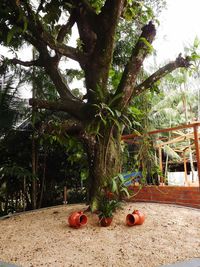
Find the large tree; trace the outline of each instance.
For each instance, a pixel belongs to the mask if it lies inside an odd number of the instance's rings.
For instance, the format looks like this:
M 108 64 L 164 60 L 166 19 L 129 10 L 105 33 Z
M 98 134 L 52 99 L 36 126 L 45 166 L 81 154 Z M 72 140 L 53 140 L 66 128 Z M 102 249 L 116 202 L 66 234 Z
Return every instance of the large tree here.
M 121 74 L 119 82 L 112 88 L 109 77 L 113 64 L 117 64 L 113 60 L 113 53 L 116 46 L 116 34 L 119 24 L 123 24 L 126 18 L 133 19 L 132 26 L 136 28 L 139 24 L 138 22 L 144 11 L 143 1 L 107 0 L 51 0 L 47 1 L 11 0 L 0 0 L 0 37 L 2 44 L 15 48 L 19 47 L 24 41 L 32 45 L 37 51 L 37 57 L 32 61 L 22 61 L 15 57 L 9 62 L 29 67 L 33 66 L 43 69 L 53 82 L 59 96 L 55 102 L 38 99 L 30 99 L 30 104 L 36 108 L 49 109 L 67 112 L 74 119 L 65 124 L 66 132 L 75 135 L 82 141 L 87 152 L 90 172 L 88 193 L 90 197 L 90 202 L 93 209 L 97 207 L 99 191 L 114 176 L 121 171 L 121 151 L 120 142 L 126 113 L 132 98 L 150 88 L 154 83 L 173 70 L 180 67 L 186 67 L 190 64 L 188 58 L 183 58 L 180 54 L 175 61 L 171 62 L 154 73 L 148 78 L 142 81 L 139 77 L 145 59 L 152 49 L 151 44 L 156 36 L 156 29 L 152 21 L 143 26 L 138 32 L 138 37 L 136 42 L 130 45 L 132 49 Z M 63 57 L 69 58 L 78 62 L 84 74 L 86 91 L 86 95 L 81 99 L 74 95 L 70 89 L 66 78 L 62 74 L 59 64 Z M 77 25 L 79 36 L 78 44 L 76 48 L 69 46 L 67 42 L 74 24 Z M 64 24 L 60 24 L 60 16 L 65 20 Z M 123 32 L 120 37 L 123 39 Z M 131 13 L 131 17 L 126 15 Z

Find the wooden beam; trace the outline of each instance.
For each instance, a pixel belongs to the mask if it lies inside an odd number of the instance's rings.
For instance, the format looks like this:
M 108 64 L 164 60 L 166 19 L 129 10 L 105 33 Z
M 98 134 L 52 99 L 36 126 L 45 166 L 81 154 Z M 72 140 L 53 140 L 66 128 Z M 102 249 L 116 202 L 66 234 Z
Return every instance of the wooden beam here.
M 162 148 L 161 147 L 157 148 L 159 149 L 159 165 L 161 173 L 160 179 L 160 183 L 163 184 L 163 172 L 162 157 Z
M 157 144 L 156 147 L 160 147 L 171 144 L 183 141 L 184 139 L 184 137 L 180 136 L 176 138 L 169 141 Z
M 187 162 L 185 154 L 185 150 L 183 153 L 183 156 L 184 166 L 185 180 L 184 184 L 187 186 L 190 185 L 188 183 L 187 170 Z
M 184 135 L 183 135 L 173 139 L 169 141 L 157 144 L 155 147 L 163 146 L 179 142 L 182 142 L 189 139 L 194 139 L 194 134 L 189 133 Z M 200 140 L 200 134 L 199 132 L 198 137 Z
M 200 187 L 200 158 L 199 145 L 198 130 L 198 125 L 196 125 L 193 127 L 194 131 L 194 136 L 195 146 L 196 152 L 197 168 L 198 172 L 199 184 L 199 189 Z
M 163 148 L 159 147 L 159 161 L 160 171 L 162 172 L 163 171 L 162 158 L 162 149 Z
M 183 125 L 178 126 L 169 128 L 161 129 L 148 132 L 149 135 L 160 133 L 174 131 L 174 130 L 178 130 L 182 129 L 191 128 L 196 126 L 200 126 L 200 122 L 196 122 L 194 123 Z M 128 135 L 124 135 L 122 136 L 122 140 L 131 139 L 136 137 L 140 137 L 138 135 L 134 134 L 130 134 Z

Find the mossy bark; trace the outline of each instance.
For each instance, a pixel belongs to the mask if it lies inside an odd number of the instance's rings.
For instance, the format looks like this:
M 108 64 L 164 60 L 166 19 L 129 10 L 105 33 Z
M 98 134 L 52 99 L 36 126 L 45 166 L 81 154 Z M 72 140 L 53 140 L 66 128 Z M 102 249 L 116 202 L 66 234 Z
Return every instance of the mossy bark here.
M 89 154 L 89 175 L 90 173 L 88 184 L 88 189 L 90 206 L 92 211 L 98 210 L 98 206 L 100 193 L 102 189 L 106 187 L 111 179 L 121 172 L 122 159 L 121 154 L 121 144 L 120 146 L 121 139 L 121 135 L 119 131 L 113 127 L 109 129 L 103 130 L 102 137 L 96 137 L 95 144 L 93 141 L 93 145 L 91 150 Z

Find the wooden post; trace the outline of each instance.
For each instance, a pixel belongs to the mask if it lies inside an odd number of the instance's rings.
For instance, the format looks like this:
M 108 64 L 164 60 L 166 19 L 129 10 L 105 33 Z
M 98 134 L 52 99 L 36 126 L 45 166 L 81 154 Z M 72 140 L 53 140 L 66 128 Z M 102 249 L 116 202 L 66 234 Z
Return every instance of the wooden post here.
M 188 183 L 187 170 L 187 163 L 185 155 L 185 151 L 183 151 L 183 154 L 184 166 L 185 180 L 184 184 L 187 186 L 190 185 Z
M 162 157 L 162 148 L 163 147 L 159 146 L 159 165 L 161 173 L 160 180 L 161 185 L 163 185 L 164 180 L 163 182 L 163 177 L 162 174 L 163 176 L 163 172 Z
M 24 175 L 23 184 L 23 211 L 25 211 L 26 207 L 26 178 Z
M 32 109 L 32 119 L 31 117 L 32 123 L 32 162 L 32 176 L 33 174 L 32 181 L 32 200 L 31 198 L 32 204 L 32 208 L 35 209 L 37 208 L 37 182 L 36 178 L 37 170 L 37 162 L 36 158 L 37 156 L 36 137 L 35 125 L 36 119 L 37 110 L 36 107 L 35 108 L 33 104 Z M 36 97 L 36 91 L 35 72 L 35 68 L 33 65 L 33 71 L 32 90 L 32 98 L 35 99 Z M 34 47 L 32 51 L 32 55 L 33 61 L 35 58 L 35 52 Z
M 196 153 L 197 167 L 199 182 L 199 190 L 200 188 L 200 156 L 199 147 L 198 132 L 198 125 L 197 125 L 193 127 L 194 133 L 194 137 L 195 145 Z
M 63 204 L 67 204 L 67 188 L 68 187 L 64 186 L 64 200 Z

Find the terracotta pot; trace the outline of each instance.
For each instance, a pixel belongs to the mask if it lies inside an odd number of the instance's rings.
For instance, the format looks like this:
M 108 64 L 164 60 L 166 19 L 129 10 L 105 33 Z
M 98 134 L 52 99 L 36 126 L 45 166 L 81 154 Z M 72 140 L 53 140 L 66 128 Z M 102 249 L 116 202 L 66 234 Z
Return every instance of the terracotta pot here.
M 142 212 L 138 210 L 134 210 L 133 213 L 133 214 L 137 214 L 138 215 L 140 219 L 138 224 L 140 225 L 144 223 L 145 217 L 145 216 Z
M 106 227 L 110 225 L 113 219 L 113 217 L 106 218 L 104 217 L 99 220 L 99 221 L 101 225 L 101 226 Z
M 126 224 L 129 226 L 133 226 L 139 224 L 140 219 L 138 215 L 136 214 L 131 213 L 133 214 L 128 214 L 126 217 Z
M 84 215 L 82 211 L 78 211 L 80 212 L 75 212 L 71 213 L 71 214 L 68 219 L 69 224 L 71 227 L 78 228 L 87 224 L 87 216 L 85 214 Z
M 109 191 L 109 192 L 106 193 L 106 197 L 109 199 L 114 199 L 114 193 L 113 193 Z
M 126 217 L 126 224 L 129 226 L 139 225 L 143 224 L 143 223 L 145 219 L 145 218 L 144 214 L 140 211 L 138 210 L 134 210 L 132 214 L 128 214 Z

